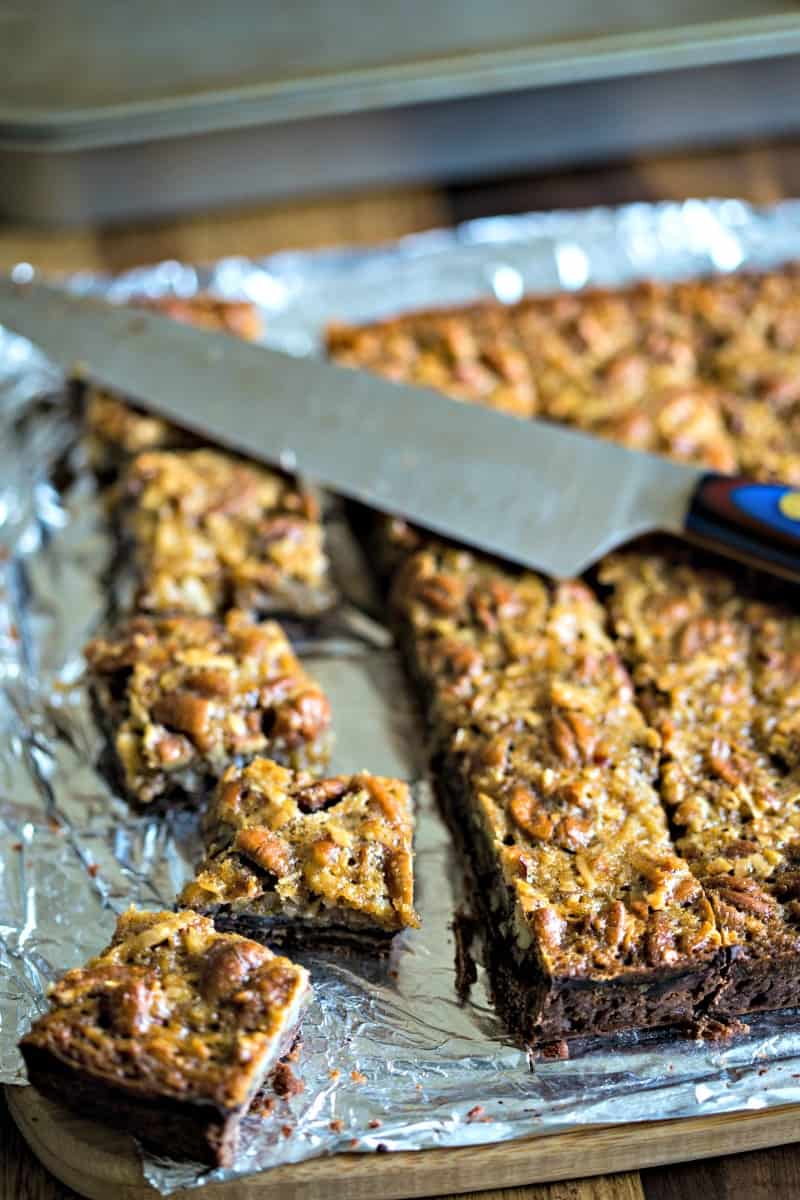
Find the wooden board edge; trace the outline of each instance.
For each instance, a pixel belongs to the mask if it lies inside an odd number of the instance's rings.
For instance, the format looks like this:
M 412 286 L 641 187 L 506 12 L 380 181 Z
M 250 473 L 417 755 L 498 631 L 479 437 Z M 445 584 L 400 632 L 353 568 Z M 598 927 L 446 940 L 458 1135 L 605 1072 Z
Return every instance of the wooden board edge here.
M 675 1162 L 733 1154 L 792 1142 L 800 1138 L 800 1104 L 768 1110 L 636 1124 L 597 1127 L 485 1146 L 372 1155 L 339 1155 L 279 1168 L 227 1184 L 210 1184 L 199 1194 L 218 1200 L 284 1200 L 369 1200 L 377 1194 L 386 1200 L 400 1200 L 628 1171 Z M 67 1111 L 27 1087 L 6 1087 L 9 1111 L 32 1150 L 57 1179 L 90 1200 L 104 1200 L 111 1193 L 119 1200 L 152 1200 L 156 1194 L 144 1180 L 132 1140 Z M 198 1192 L 182 1191 L 176 1195 L 197 1200 Z

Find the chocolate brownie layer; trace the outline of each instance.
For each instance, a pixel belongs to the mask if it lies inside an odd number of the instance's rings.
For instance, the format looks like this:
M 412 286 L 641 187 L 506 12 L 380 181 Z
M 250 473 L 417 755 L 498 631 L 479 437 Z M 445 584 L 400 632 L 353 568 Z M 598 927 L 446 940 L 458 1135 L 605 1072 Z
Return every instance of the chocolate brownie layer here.
M 38 1018 L 20 1043 L 31 1084 L 56 1101 L 129 1132 L 168 1157 L 188 1157 L 214 1165 L 229 1165 L 235 1150 L 239 1123 L 255 1093 L 291 1042 L 310 991 L 307 971 L 252 940 L 216 932 L 210 920 L 190 911 L 153 913 L 130 911 L 119 918 L 111 945 L 84 967 L 69 971 L 50 990 L 50 1011 Z

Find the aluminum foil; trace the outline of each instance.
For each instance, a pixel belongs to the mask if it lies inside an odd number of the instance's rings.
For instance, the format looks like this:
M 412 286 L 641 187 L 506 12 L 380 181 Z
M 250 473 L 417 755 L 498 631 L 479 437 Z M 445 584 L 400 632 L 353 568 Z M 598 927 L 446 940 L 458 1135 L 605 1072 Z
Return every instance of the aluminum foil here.
M 322 627 L 292 629 L 307 664 L 331 696 L 336 734 L 333 771 L 373 770 L 412 780 L 417 801 L 417 897 L 423 928 L 401 937 L 388 964 L 307 955 L 315 985 L 298 1073 L 306 1087 L 268 1117 L 248 1117 L 236 1165 L 224 1173 L 142 1155 L 145 1177 L 163 1192 L 335 1152 L 417 1149 L 494 1142 L 582 1126 L 773 1107 L 800 1100 L 800 1027 L 796 1013 L 753 1019 L 749 1034 L 723 1046 L 660 1034 L 625 1036 L 577 1048 L 568 1061 L 532 1061 L 507 1039 L 488 1002 L 483 970 L 464 1005 L 456 999 L 452 921 L 460 900 L 460 870 L 425 777 L 423 737 L 391 640 L 376 618 L 366 570 L 334 503 L 328 516 L 329 541 L 342 592 L 341 602 Z M 47 983 L 104 946 L 118 913 L 129 905 L 169 907 L 199 854 L 196 818 L 186 812 L 163 818 L 133 815 L 95 768 L 100 746 L 82 683 L 81 646 L 103 617 L 102 575 L 111 550 L 106 523 L 63 396 L 61 377 L 29 343 L 0 329 L 0 1079 L 13 1084 L 25 1081 L 16 1041 L 45 1002 Z M 171 261 L 112 280 L 76 275 L 68 286 L 121 299 L 134 293 L 191 295 L 200 288 L 257 302 L 266 317 L 268 342 L 296 354 L 314 353 L 326 321 L 366 319 L 404 308 L 454 302 L 489 293 L 508 303 L 524 292 L 763 265 L 800 255 L 800 203 L 757 212 L 737 201 L 687 203 L 493 219 L 410 238 L 378 250 L 283 254 L 258 263 L 232 258 L 203 270 Z M 20 263 L 14 275 L 22 281 L 34 272 Z

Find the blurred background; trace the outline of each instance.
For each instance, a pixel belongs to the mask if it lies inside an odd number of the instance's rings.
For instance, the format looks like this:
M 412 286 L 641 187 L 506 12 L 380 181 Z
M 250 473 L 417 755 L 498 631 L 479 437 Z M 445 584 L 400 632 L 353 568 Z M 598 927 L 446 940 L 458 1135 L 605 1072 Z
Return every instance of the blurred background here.
M 100 229 L 264 206 L 273 217 L 292 201 L 394 192 L 422 191 L 433 198 L 410 216 L 413 225 L 515 208 L 631 199 L 638 193 L 618 176 L 610 191 L 573 184 L 552 192 L 536 188 L 536 180 L 682 153 L 744 151 L 793 136 L 800 128 L 800 7 L 780 0 L 671 0 L 667 3 L 580 0 L 549 6 L 522 0 L 371 3 L 367 0 L 235 0 L 223 6 L 208 0 L 97 4 L 89 0 L 8 0 L 0 6 L 0 216 L 5 240 L 9 229 Z M 729 191 L 713 173 L 696 192 Z

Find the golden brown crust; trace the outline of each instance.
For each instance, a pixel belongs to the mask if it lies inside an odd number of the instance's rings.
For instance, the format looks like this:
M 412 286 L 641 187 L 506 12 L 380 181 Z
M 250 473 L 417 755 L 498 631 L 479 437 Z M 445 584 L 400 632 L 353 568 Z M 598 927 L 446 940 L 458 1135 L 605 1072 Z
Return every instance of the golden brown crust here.
M 678 835 L 678 845 L 713 903 L 725 944 L 763 953 L 800 952 L 800 807 L 800 759 L 797 752 L 800 688 L 800 617 L 778 606 L 763 604 L 736 585 L 729 574 L 652 554 L 625 553 L 604 563 L 602 579 L 612 587 L 611 610 L 624 653 L 630 662 L 648 714 L 661 734 L 663 746 L 662 795 Z
M 437 387 L 455 397 L 525 417 L 540 417 L 572 425 L 623 444 L 728 471 L 738 470 L 788 482 L 800 482 L 800 307 L 797 263 L 771 271 L 668 283 L 645 282 L 619 291 L 592 289 L 577 293 L 527 297 L 509 307 L 489 302 L 456 309 L 414 312 L 367 326 L 331 326 L 327 336 L 328 352 L 340 363 L 374 370 L 397 380 Z
M 149 612 L 183 612 L 209 616 L 235 606 L 260 615 L 281 610 L 310 615 L 330 606 L 332 596 L 321 525 L 315 499 L 276 473 L 213 449 L 147 452 L 133 459 L 119 486 L 125 528 L 131 539 L 140 582 L 138 607 Z
M 110 946 L 85 966 L 68 971 L 50 990 L 48 1012 L 36 1020 L 21 1042 L 22 1051 L 47 1050 L 76 1072 L 128 1092 L 159 1100 L 171 1098 L 212 1105 L 227 1112 L 242 1112 L 269 1068 L 285 1048 L 309 989 L 307 971 L 257 943 L 233 934 L 217 934 L 210 920 L 192 911 L 151 913 L 130 910 L 120 917 Z
M 280 626 L 272 621 L 256 624 L 234 609 L 220 623 L 207 618 L 134 616 L 109 635 L 93 639 L 85 652 L 97 708 L 110 733 L 125 788 L 133 800 L 145 804 L 178 791 L 198 799 L 209 783 L 217 780 L 229 764 L 265 752 L 298 764 L 323 758 L 330 711 L 326 696 L 298 662 Z
M 413 905 L 413 822 L 409 788 L 399 781 L 364 774 L 318 780 L 306 773 L 294 773 L 265 758 L 257 758 L 244 768 L 230 768 L 223 777 L 206 819 L 208 853 L 193 882 L 186 886 L 179 902 L 207 912 L 224 908 L 228 915 L 259 916 L 317 923 L 323 933 L 326 922 L 365 930 L 371 927 L 392 931 L 419 924 Z
M 418 675 L 428 696 L 437 742 L 450 770 L 460 771 L 466 813 L 484 847 L 485 864 L 512 897 L 516 939 L 522 947 L 530 946 L 552 976 L 606 979 L 646 968 L 698 964 L 714 955 L 721 944 L 709 902 L 672 844 L 656 787 L 659 739 L 637 707 L 631 682 L 604 629 L 604 613 L 587 588 L 578 582 L 552 586 L 530 573 L 515 573 L 464 551 L 431 546 L 407 559 L 395 580 L 392 598 Z

